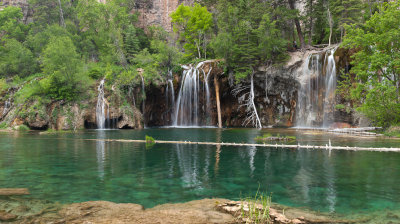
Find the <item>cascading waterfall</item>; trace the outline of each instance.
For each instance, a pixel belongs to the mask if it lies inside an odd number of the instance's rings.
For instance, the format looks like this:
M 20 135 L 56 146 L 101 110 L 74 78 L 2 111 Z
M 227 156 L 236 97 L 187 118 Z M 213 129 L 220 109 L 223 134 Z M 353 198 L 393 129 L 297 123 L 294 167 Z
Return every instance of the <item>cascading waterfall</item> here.
M 145 119 L 145 102 L 146 98 L 145 85 L 143 76 L 141 76 L 142 92 L 142 114 Z
M 6 100 L 5 103 L 2 114 L 2 116 L 6 115 L 11 107 L 11 102 L 10 98 Z
M 173 115 L 174 115 L 175 99 L 175 94 L 173 82 L 173 77 L 172 72 L 170 69 L 168 72 L 166 92 L 166 101 L 168 108 L 168 109 L 172 110 L 171 113 Z M 169 97 L 171 94 L 171 98 Z M 170 98 L 171 100 L 171 101 L 169 100 Z
M 208 115 L 210 112 L 210 91 L 208 81 L 210 80 L 208 80 L 210 75 L 212 71 L 212 67 L 211 66 L 207 74 L 205 74 L 205 72 L 202 68 L 202 70 L 204 77 L 205 88 L 206 96 L 205 94 L 206 100 L 206 106 L 205 104 L 206 108 L 205 109 Z
M 335 95 L 337 80 L 335 59 L 334 58 L 334 54 L 336 49 L 332 49 L 329 53 L 331 54 L 326 54 L 326 59 L 325 60 L 327 64 L 326 67 L 326 74 L 327 74 L 325 78 L 326 90 L 324 102 L 324 110 L 323 127 L 329 127 L 330 124 L 333 123 L 333 118 L 331 115 L 333 112 L 335 108 Z
M 204 123 L 200 123 L 202 119 L 202 116 L 207 115 L 210 102 L 210 95 L 208 83 L 208 77 L 211 72 L 211 68 L 207 74 L 207 76 L 202 68 L 205 62 L 201 62 L 195 66 L 181 66 L 184 70 L 183 72 L 181 85 L 175 108 L 175 116 L 173 122 L 173 126 L 192 126 L 207 125 Z M 206 107 L 200 107 L 200 101 L 202 94 L 205 95 Z M 199 86 L 202 82 L 205 87 L 205 91 Z M 203 82 L 200 81 L 201 70 L 203 75 Z
M 105 129 L 105 120 L 106 122 L 105 113 L 105 106 L 104 91 L 104 87 L 105 79 L 101 80 L 99 85 L 98 88 L 98 97 L 96 109 L 96 116 L 97 128 L 100 129 Z
M 335 48 L 326 52 L 323 59 L 320 54 L 310 54 L 303 65 L 303 71 L 301 83 L 301 88 L 298 95 L 298 102 L 297 125 L 299 127 L 320 127 L 325 128 L 329 127 L 332 122 L 333 124 L 333 113 L 335 105 L 336 75 L 336 67 L 334 58 Z

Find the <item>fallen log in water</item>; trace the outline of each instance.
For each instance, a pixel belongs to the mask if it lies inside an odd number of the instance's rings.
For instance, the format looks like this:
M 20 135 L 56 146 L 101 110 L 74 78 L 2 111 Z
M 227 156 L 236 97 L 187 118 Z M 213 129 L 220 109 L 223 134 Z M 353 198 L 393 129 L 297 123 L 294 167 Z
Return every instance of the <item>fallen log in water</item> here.
M 372 131 L 376 131 L 381 129 L 383 128 L 377 127 L 365 127 L 361 128 L 346 128 L 330 129 L 326 130 L 327 132 L 339 134 L 346 134 L 360 136 L 383 136 L 383 134 L 379 134 L 374 132 L 369 132 Z
M 26 188 L 0 188 L 0 196 L 7 196 L 24 195 L 28 195 L 30 194 L 28 189 Z
M 379 147 L 381 148 L 373 147 L 360 147 L 338 146 L 332 146 L 330 142 L 324 146 L 310 145 L 302 145 L 298 144 L 296 145 L 274 144 L 268 144 L 238 143 L 228 143 L 220 142 L 222 143 L 212 142 L 201 142 L 179 141 L 169 141 L 155 140 L 154 143 L 159 144 L 177 144 L 200 145 L 208 145 L 221 146 L 256 147 L 282 148 L 297 149 L 316 149 L 337 150 L 360 151 L 368 151 L 391 152 L 400 152 L 400 148 L 391 148 Z M 140 140 L 118 139 L 86 139 L 84 140 L 93 141 L 118 142 L 135 143 L 146 143 L 146 140 Z

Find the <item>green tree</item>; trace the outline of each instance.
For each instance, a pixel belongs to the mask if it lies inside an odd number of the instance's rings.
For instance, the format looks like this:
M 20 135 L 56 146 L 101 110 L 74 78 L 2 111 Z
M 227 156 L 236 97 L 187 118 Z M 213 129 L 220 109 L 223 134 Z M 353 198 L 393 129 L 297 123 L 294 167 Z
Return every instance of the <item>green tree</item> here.
M 352 63 L 354 66 L 350 71 L 356 74 L 356 87 L 352 90 L 352 95 L 356 100 L 360 100 L 363 103 L 359 109 L 367 114 L 373 120 L 377 123 L 384 125 L 393 122 L 400 122 L 400 44 L 399 40 L 400 34 L 399 26 L 400 28 L 400 3 L 396 2 L 386 3 L 381 7 L 379 12 L 375 13 L 365 24 L 361 29 L 355 25 L 349 26 L 345 26 L 347 33 L 344 40 L 343 45 L 349 48 L 355 48 L 359 50 L 354 54 Z M 373 111 L 377 111 L 375 115 Z
M 24 25 L 22 22 L 23 15 L 21 9 L 17 7 L 15 7 L 9 6 L 0 11 L 0 40 L 3 39 L 3 40 L 7 38 L 14 38 L 22 42 L 25 38 L 26 33 L 28 29 L 28 26 Z
M 70 33 L 65 29 L 61 27 L 57 24 L 53 24 L 54 25 L 47 26 L 43 31 L 35 33 L 32 29 L 30 32 L 28 36 L 27 35 L 26 45 L 33 51 L 36 56 L 40 56 L 40 55 L 46 46 L 49 42 L 50 39 L 54 37 L 60 37 L 65 36 L 71 38 L 69 39 L 73 39 L 73 35 Z
M 335 35 L 337 42 L 341 42 L 346 31 L 345 28 L 345 24 L 354 24 L 359 25 L 362 21 L 362 14 L 364 9 L 365 11 L 364 5 L 362 0 L 329 0 L 330 7 L 337 30 Z
M 180 40 L 184 42 L 184 48 L 188 57 L 194 57 L 196 54 L 198 58 L 207 58 L 207 48 L 210 39 L 211 29 L 213 25 L 213 21 L 212 14 L 204 7 L 197 3 L 195 3 L 193 7 L 181 4 L 171 15 L 172 21 L 174 24 L 173 28 L 175 32 L 179 34 Z
M 53 37 L 44 50 L 41 59 L 43 72 L 49 77 L 42 83 L 46 94 L 55 99 L 60 100 L 62 99 L 67 100 L 75 100 L 79 95 L 85 91 L 85 85 L 87 82 L 81 72 L 81 59 L 71 39 L 68 37 L 62 36 L 64 37 Z
M 23 77 L 34 73 L 37 69 L 37 63 L 31 51 L 25 47 L 21 43 L 14 39 L 6 39 L 4 45 L 5 46 L 0 46 L 0 76 L 11 76 L 18 75 Z
M 77 12 L 84 41 L 88 44 L 91 43 L 95 48 L 91 56 L 94 57 L 100 56 L 101 61 L 108 63 L 117 63 L 124 66 L 127 64 L 124 49 L 123 31 L 127 29 L 128 25 L 135 21 L 135 15 L 130 15 L 126 8 L 120 6 L 118 2 L 110 1 L 105 4 L 100 3 L 95 0 L 81 0 L 77 6 Z M 93 48 L 91 48 L 92 52 Z
M 124 41 L 124 48 L 126 52 L 127 59 L 131 62 L 134 57 L 140 50 L 140 41 L 136 31 L 136 29 L 131 23 L 131 26 L 130 24 L 125 32 Z
M 228 70 L 232 70 L 238 80 L 246 77 L 254 71 L 258 65 L 279 61 L 284 58 L 284 52 L 287 42 L 280 37 L 280 32 L 276 27 L 275 22 L 271 20 L 267 12 L 269 8 L 265 2 L 256 0 L 233 1 L 221 0 L 218 6 L 219 13 L 218 18 L 218 24 L 219 32 L 212 45 L 217 56 L 225 59 L 225 64 Z

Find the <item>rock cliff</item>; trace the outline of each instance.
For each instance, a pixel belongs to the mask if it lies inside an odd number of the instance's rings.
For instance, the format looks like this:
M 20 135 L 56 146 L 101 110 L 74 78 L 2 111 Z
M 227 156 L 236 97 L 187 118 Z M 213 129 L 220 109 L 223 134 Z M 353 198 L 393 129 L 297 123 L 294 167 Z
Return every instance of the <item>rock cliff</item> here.
M 170 15 L 171 12 L 175 11 L 178 6 L 183 3 L 183 4 L 188 5 L 193 4 L 194 0 L 135 0 L 135 7 L 132 13 L 137 12 L 139 13 L 139 27 L 145 28 L 151 25 L 157 25 L 161 26 L 168 31 L 172 31 L 172 27 Z M 32 21 L 32 14 L 34 9 L 30 8 L 27 0 L 0 0 L 0 7 L 15 6 L 21 8 L 24 16 L 23 19 L 26 24 Z M 107 1 L 105 0 L 98 0 L 99 2 L 104 3 Z
M 139 23 L 142 28 L 145 28 L 151 25 L 159 25 L 163 27 L 166 31 L 172 31 L 172 25 L 170 15 L 173 11 L 175 11 L 177 7 L 181 4 L 189 5 L 193 3 L 193 0 L 135 0 L 135 10 L 133 11 L 139 12 Z

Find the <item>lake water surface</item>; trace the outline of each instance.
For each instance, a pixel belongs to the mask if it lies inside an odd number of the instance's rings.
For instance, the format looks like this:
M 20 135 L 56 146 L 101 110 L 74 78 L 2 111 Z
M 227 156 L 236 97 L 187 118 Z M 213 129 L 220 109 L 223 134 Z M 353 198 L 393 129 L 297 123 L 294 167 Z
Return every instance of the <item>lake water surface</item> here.
M 95 200 L 143 204 L 146 208 L 165 203 L 184 202 L 197 199 L 217 197 L 237 200 L 245 196 L 253 195 L 258 191 L 272 193 L 272 201 L 280 204 L 342 215 L 375 211 L 400 210 L 400 153 L 314 150 L 297 150 L 268 148 L 162 144 L 150 146 L 140 143 L 89 141 L 85 139 L 144 139 L 146 134 L 160 140 L 213 141 L 219 142 L 254 143 L 254 137 L 266 133 L 296 135 L 297 141 L 292 143 L 326 145 L 330 139 L 333 145 L 341 145 L 371 147 L 375 146 L 400 147 L 400 140 L 372 138 L 347 137 L 321 132 L 287 129 L 266 129 L 262 130 L 250 129 L 184 129 L 162 128 L 140 130 L 91 130 L 72 133 L 39 135 L 38 132 L 16 133 L 0 133 L 0 188 L 29 188 L 32 197 L 56 202 L 67 203 Z

